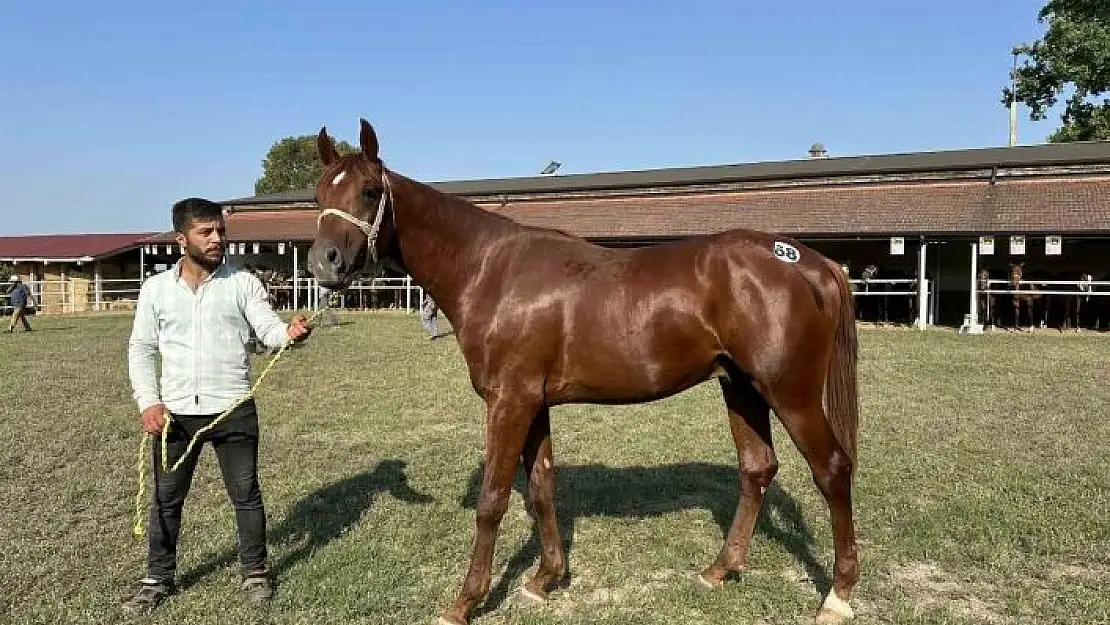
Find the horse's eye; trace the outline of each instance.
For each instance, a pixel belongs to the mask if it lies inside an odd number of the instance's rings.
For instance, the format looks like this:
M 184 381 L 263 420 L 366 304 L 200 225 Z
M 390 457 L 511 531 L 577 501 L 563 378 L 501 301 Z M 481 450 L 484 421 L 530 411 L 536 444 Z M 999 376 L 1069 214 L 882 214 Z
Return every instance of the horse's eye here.
M 373 201 L 377 199 L 378 191 L 373 188 L 367 187 L 362 189 L 362 196 L 364 200 L 369 201 Z

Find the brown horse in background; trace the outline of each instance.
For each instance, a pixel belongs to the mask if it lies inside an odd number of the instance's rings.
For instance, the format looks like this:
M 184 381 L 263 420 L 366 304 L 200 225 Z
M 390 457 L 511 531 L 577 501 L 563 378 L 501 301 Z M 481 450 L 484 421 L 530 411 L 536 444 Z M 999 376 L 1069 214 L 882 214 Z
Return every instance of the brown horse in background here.
M 1029 284 L 1022 284 L 1024 273 L 1024 263 L 1010 263 L 1009 287 L 1013 293 L 1012 298 L 1014 317 L 1014 329 L 1020 328 L 1020 314 L 1022 306 L 1024 306 L 1028 317 L 1031 329 L 1037 325 L 1038 312 L 1042 312 L 1041 321 L 1044 322 L 1042 300 L 1042 296 L 1037 285 Z
M 324 128 L 317 143 L 324 169 L 315 191 L 321 211 L 308 266 L 323 286 L 342 289 L 370 264 L 387 262 L 409 273 L 436 300 L 453 327 L 474 388 L 486 405 L 484 473 L 476 513 L 476 535 L 470 565 L 455 602 L 440 617 L 442 623 L 463 624 L 489 590 L 494 544 L 519 462 L 523 462 L 542 546 L 538 571 L 522 590 L 526 597 L 540 601 L 566 578 L 566 560 L 556 518 L 550 407 L 570 403 L 621 404 L 645 402 L 670 396 L 713 378 L 719 379 L 739 460 L 741 495 L 731 528 L 719 554 L 696 578 L 706 588 L 720 588 L 728 574 L 747 569 L 749 544 L 765 494 L 779 466 L 770 438 L 772 409 L 810 465 L 814 480 L 829 506 L 835 545 L 835 581 L 816 619 L 823 624 L 851 618 L 849 603 L 859 574 L 851 495 L 857 443 L 857 346 L 852 289 L 839 266 L 794 240 L 758 232 L 737 230 L 639 249 L 607 249 L 557 231 L 525 226 L 388 170 L 378 156 L 378 141 L 370 123 L 361 120 L 361 154 L 340 156 Z
M 978 305 L 978 312 L 979 322 L 985 326 L 991 326 L 995 325 L 995 315 L 997 296 L 992 293 L 986 293 L 991 290 L 990 279 L 990 271 L 984 268 L 979 270 L 977 275 Z

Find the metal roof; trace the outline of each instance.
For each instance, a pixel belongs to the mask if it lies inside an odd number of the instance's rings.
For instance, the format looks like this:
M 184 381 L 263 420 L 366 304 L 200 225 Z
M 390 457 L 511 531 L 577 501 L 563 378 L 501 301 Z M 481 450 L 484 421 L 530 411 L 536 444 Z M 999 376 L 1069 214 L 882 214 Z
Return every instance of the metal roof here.
M 1110 141 L 1084 142 L 879 155 L 812 158 L 784 161 L 595 173 L 434 182 L 429 185 L 448 194 L 463 196 L 479 196 L 615 190 L 622 189 L 835 177 L 938 172 L 955 172 L 979 170 L 1110 164 Z M 226 200 L 221 204 L 238 206 L 309 203 L 315 202 L 314 188 Z

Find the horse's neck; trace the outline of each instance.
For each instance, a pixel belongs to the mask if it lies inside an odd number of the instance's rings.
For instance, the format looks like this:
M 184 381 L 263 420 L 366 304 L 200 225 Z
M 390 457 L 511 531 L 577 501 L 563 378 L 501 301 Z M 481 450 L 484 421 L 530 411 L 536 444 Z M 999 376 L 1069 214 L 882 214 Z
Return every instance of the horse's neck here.
M 467 285 L 480 271 L 484 250 L 488 249 L 492 241 L 508 234 L 521 227 L 507 218 L 483 210 L 461 199 L 440 192 L 428 186 L 396 174 L 391 174 L 394 197 L 395 228 L 397 241 L 393 260 L 432 296 L 450 320 L 457 309 L 456 304 Z

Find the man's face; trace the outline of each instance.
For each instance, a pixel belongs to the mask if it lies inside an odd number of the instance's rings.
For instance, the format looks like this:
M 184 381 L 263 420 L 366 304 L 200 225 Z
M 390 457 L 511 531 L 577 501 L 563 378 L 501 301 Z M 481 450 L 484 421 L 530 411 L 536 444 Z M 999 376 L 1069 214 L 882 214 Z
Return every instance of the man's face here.
M 188 223 L 184 234 L 178 233 L 177 238 L 179 245 L 183 246 L 186 254 L 191 260 L 199 265 L 210 268 L 218 265 L 222 262 L 226 243 L 226 225 L 223 218 L 207 220 L 193 220 Z

